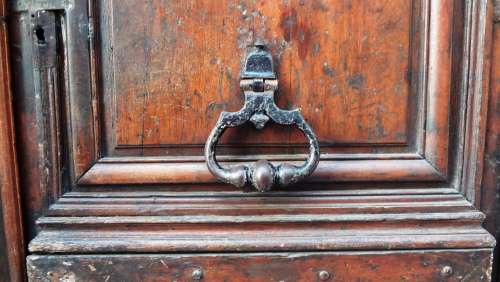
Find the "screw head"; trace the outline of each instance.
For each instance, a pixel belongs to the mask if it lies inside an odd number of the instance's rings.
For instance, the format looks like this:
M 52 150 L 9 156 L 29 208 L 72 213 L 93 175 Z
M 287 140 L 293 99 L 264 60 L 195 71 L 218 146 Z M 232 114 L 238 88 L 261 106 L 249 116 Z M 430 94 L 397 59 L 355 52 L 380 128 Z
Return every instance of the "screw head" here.
M 440 272 L 441 276 L 444 277 L 450 277 L 453 273 L 453 268 L 450 266 L 447 265 L 443 267 L 442 268 Z
M 203 276 L 203 272 L 202 269 L 195 269 L 194 271 L 193 269 L 192 275 L 192 279 L 195 280 L 201 280 Z
M 318 277 L 320 281 L 327 281 L 330 277 L 331 276 L 329 272 L 325 270 L 322 270 L 318 272 Z

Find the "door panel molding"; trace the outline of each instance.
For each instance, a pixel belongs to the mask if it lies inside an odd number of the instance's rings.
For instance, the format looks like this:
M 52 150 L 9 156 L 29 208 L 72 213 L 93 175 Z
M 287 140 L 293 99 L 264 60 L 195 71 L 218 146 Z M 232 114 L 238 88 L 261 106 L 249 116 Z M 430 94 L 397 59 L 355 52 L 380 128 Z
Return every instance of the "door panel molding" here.
M 450 111 L 451 73 L 452 69 L 453 3 L 449 1 L 413 1 L 412 36 L 411 65 L 413 69 L 411 79 L 412 95 L 420 98 L 410 97 L 411 101 L 418 101 L 412 114 L 416 115 L 416 132 L 410 132 L 414 139 L 393 148 L 398 152 L 422 155 L 413 161 L 403 160 L 397 165 L 396 161 L 375 160 L 365 163 L 356 160 L 357 152 L 352 154 L 352 161 L 335 162 L 329 161 L 327 155 L 322 157 L 317 173 L 311 177 L 312 181 L 448 181 L 449 145 L 449 124 L 451 118 L 457 118 Z M 103 102 L 103 92 L 96 86 L 92 92 L 82 88 L 78 91 L 70 91 L 70 95 L 78 97 L 92 93 L 92 104 L 87 99 L 85 103 L 72 102 L 70 111 L 72 148 L 78 148 L 78 154 L 72 154 L 75 179 L 78 184 L 96 185 L 100 184 L 153 183 L 160 184 L 193 182 L 193 179 L 209 183 L 215 181 L 204 167 L 203 159 L 198 164 L 191 161 L 195 156 L 177 156 L 177 164 L 154 163 L 149 161 L 141 166 L 142 161 L 116 164 L 102 161 L 102 157 L 119 157 L 114 155 L 117 150 L 130 150 L 140 155 L 154 147 L 166 147 L 152 152 L 163 155 L 178 149 L 175 144 L 161 144 L 145 145 L 139 149 L 135 146 L 115 147 L 108 150 L 102 147 L 104 143 L 97 142 L 103 138 L 113 141 L 97 131 L 89 135 L 89 128 L 100 129 L 105 131 L 114 130 L 108 125 L 104 125 L 101 115 L 109 116 L 109 111 L 96 106 Z M 99 42 L 99 38 L 92 36 L 91 50 L 87 50 L 87 56 L 92 53 L 92 85 L 98 85 L 97 81 L 101 74 L 104 85 L 111 85 L 114 77 L 103 72 L 99 64 L 112 65 L 112 56 L 96 59 L 100 51 L 112 48 L 107 41 Z M 95 22 L 93 30 L 97 32 L 101 28 L 111 28 L 114 22 L 101 15 L 99 23 L 95 15 L 90 18 Z M 94 9 L 102 9 L 103 14 L 112 13 L 112 2 L 106 6 L 100 7 L 94 5 Z M 201 144 L 191 144 L 192 149 L 197 147 L 201 156 Z M 351 149 L 341 149 L 347 155 Z M 182 170 L 174 170 L 175 166 L 182 167 Z M 83 119 L 81 113 L 90 115 Z M 78 112 L 76 116 L 71 116 L 73 111 Z M 133 177 L 127 172 L 134 171 Z M 109 155 L 98 153 L 107 151 Z M 87 122 L 92 122 L 93 126 L 89 126 Z M 373 150 L 380 150 L 385 147 L 378 148 Z M 100 113 L 96 110 L 105 111 Z
M 182 150 L 170 144 L 149 144 L 160 148 L 120 148 L 108 138 L 114 127 L 107 116 L 113 112 L 102 106 L 114 97 L 102 92 L 113 82 L 114 76 L 102 72 L 103 66 L 111 65 L 111 56 L 100 56 L 104 50 L 113 50 L 112 42 L 103 39 L 101 30 L 113 25 L 113 17 L 106 17 L 111 10 L 112 1 L 76 0 L 58 12 L 61 17 L 60 36 L 64 59 L 60 69 L 62 80 L 57 92 L 43 91 L 59 98 L 57 122 L 39 122 L 36 129 L 27 128 L 30 121 L 38 121 L 29 106 L 42 107 L 31 95 L 30 86 L 18 80 L 31 81 L 33 58 L 30 26 L 21 26 L 20 22 L 29 22 L 30 11 L 20 11 L 12 20 L 18 22 L 11 28 L 23 30 L 17 34 L 16 54 L 21 63 L 16 66 L 19 91 L 19 103 L 31 99 L 17 115 L 22 122 L 19 128 L 23 153 L 21 172 L 25 175 L 27 200 L 26 204 L 33 213 L 28 220 L 32 223 L 38 217 L 39 231 L 31 226 L 30 237 L 37 235 L 29 250 L 40 253 L 67 252 L 91 253 L 96 252 L 208 251 L 269 250 L 276 248 L 283 250 L 347 250 L 357 246 L 367 249 L 492 248 L 495 242 L 480 226 L 484 218 L 471 203 L 478 200 L 468 196 L 477 193 L 477 180 L 473 185 L 465 184 L 465 176 L 478 176 L 471 162 L 464 165 L 470 155 L 477 154 L 471 160 L 479 160 L 481 155 L 481 128 L 486 113 L 481 107 L 488 94 L 481 82 L 475 79 L 488 62 L 479 59 L 489 40 L 481 35 L 490 8 L 471 1 L 412 0 L 409 68 L 409 98 L 403 101 L 415 105 L 408 110 L 407 139 L 392 143 L 329 144 L 316 173 L 310 181 L 287 191 L 277 191 L 265 196 L 235 190 L 231 187 L 216 182 L 209 173 L 200 154 L 177 155 L 171 150 Z M 39 145 L 48 140 L 39 136 L 42 130 L 57 133 L 62 149 L 59 164 L 39 153 Z M 221 160 L 228 163 L 244 162 L 259 158 L 258 152 L 247 157 L 235 156 L 228 153 Z M 298 161 L 303 156 L 281 153 L 268 159 Z M 58 187 L 47 175 L 47 171 L 62 178 Z M 251 231 L 263 238 L 260 244 L 243 231 Z M 373 231 L 385 233 L 378 237 L 368 235 Z M 49 89 L 47 81 L 43 81 L 43 90 Z M 265 237 L 275 232 L 279 233 L 275 238 Z M 460 123 L 465 116 L 473 120 Z M 214 233 L 223 235 L 212 240 Z M 316 243 L 323 240 L 327 242 L 323 245 Z M 201 144 L 186 144 L 193 147 Z
M 0 0 L 0 205 L 0 217 L 2 217 L 0 224 L 0 231 L 4 240 L 0 248 L 0 256 L 3 257 L 2 262 L 7 263 L 0 268 L 8 273 L 0 273 L 0 279 L 7 281 L 25 281 L 25 249 L 21 203 L 20 184 L 18 170 L 15 135 L 14 118 L 12 104 L 10 61 L 8 46 L 7 23 L 7 4 L 5 0 Z
M 154 162 L 99 162 L 93 166 L 78 180 L 78 184 L 87 185 L 120 184 L 149 184 L 172 183 L 217 183 L 217 179 L 208 171 L 204 162 L 186 163 L 173 162 L 168 163 Z M 321 160 L 317 168 L 306 182 L 320 182 L 379 181 L 443 181 L 447 179 L 427 161 L 423 159 L 412 160 L 408 159 L 405 160 L 357 160 L 331 161 Z M 242 164 L 237 161 L 230 164 Z

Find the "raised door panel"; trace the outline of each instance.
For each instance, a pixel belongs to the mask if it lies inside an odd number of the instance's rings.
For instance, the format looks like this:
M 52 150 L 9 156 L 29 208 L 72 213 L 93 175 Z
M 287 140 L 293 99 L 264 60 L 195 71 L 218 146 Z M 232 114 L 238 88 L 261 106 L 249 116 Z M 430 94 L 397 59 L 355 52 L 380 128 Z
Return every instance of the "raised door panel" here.
M 105 73 L 112 73 L 113 79 L 105 89 L 105 108 L 109 110 L 108 122 L 115 122 L 115 128 L 110 128 L 107 133 L 111 152 L 128 148 L 146 147 L 144 153 L 151 147 L 202 146 L 222 110 L 238 110 L 242 104 L 239 82 L 240 66 L 248 47 L 256 40 L 264 41 L 276 59 L 279 87 L 278 103 L 285 108 L 301 107 L 303 113 L 314 127 L 324 146 L 331 144 L 405 144 L 407 136 L 409 84 L 407 80 L 410 65 L 411 1 L 390 2 L 378 1 L 363 2 L 315 1 L 239 1 L 184 1 L 180 2 L 158 1 L 137 7 L 135 1 L 114 1 L 107 12 L 114 20 L 103 33 L 103 37 L 114 49 L 108 50 L 111 62 L 104 69 Z M 295 144 L 303 142 L 302 137 L 287 128 L 266 130 L 260 137 L 256 130 L 245 128 L 234 132 L 225 139 L 225 144 Z M 166 154 L 181 154 L 182 151 L 170 150 Z
M 452 65 L 453 15 L 454 5 L 452 1 L 371 1 L 367 3 L 356 1 L 296 1 L 220 1 L 155 1 L 148 5 L 137 5 L 132 1 L 99 1 L 90 7 L 91 18 L 95 19 L 90 51 L 91 94 L 87 88 L 71 92 L 67 100 L 70 120 L 69 131 L 73 177 L 80 184 L 117 184 L 212 183 L 217 180 L 206 169 L 202 153 L 204 143 L 220 112 L 239 110 L 243 102 L 239 82 L 242 60 L 253 42 L 262 40 L 273 54 L 279 79 L 277 104 L 284 109 L 299 107 L 319 138 L 322 153 L 319 167 L 309 180 L 313 182 L 380 181 L 445 181 L 448 175 L 450 122 L 459 115 L 452 112 Z M 232 129 L 223 136 L 219 150 L 220 160 L 232 163 L 254 161 L 262 155 L 274 162 L 305 160 L 305 138 L 294 128 L 270 125 L 261 132 L 250 126 Z
M 21 209 L 21 193 L 16 146 L 14 115 L 12 103 L 13 99 L 11 80 L 11 73 L 10 54 L 8 46 L 9 40 L 6 21 L 3 20 L 7 17 L 7 1 L 0 0 L 0 281 L 23 281 L 25 272 L 25 250 L 23 220 Z

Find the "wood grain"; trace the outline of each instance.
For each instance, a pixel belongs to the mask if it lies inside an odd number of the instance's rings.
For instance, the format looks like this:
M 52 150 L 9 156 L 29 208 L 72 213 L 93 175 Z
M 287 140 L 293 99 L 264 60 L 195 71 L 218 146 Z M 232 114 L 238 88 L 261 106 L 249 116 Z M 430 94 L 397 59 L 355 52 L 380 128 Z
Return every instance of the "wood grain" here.
M 486 214 L 485 224 L 485 228 L 498 239 L 500 235 L 500 135 L 500 24 L 498 21 L 493 27 L 492 45 L 491 70 L 489 94 L 485 145 L 484 162 L 481 186 L 481 211 Z M 498 271 L 499 267 L 499 257 L 500 253 L 498 249 L 495 252 L 494 279 L 498 279 L 499 275 Z
M 467 108 L 467 116 L 465 122 L 467 127 L 464 145 L 465 149 L 464 164 L 464 173 L 462 177 L 461 189 L 469 200 L 480 207 L 481 195 L 480 188 L 482 175 L 486 126 L 488 106 L 488 102 L 490 71 L 492 24 L 492 1 L 473 2 L 471 19 L 473 26 L 476 30 L 471 33 L 471 37 L 469 75 L 466 82 L 468 87 Z
M 46 217 L 38 222 L 43 229 L 37 237 L 29 243 L 29 251 L 36 253 L 103 253 L 108 252 L 131 253 L 196 252 L 257 252 L 266 251 L 343 250 L 386 250 L 476 248 L 493 248 L 494 238 L 477 224 L 483 219 L 480 213 L 467 211 L 465 207 L 464 212 L 427 212 L 416 213 L 411 211 L 398 213 L 371 212 L 371 215 L 356 213 L 333 215 L 305 214 L 255 215 L 122 216 Z
M 208 170 L 204 162 L 190 163 L 132 162 L 120 162 L 114 163 L 105 162 L 96 164 L 79 179 L 78 183 L 82 185 L 113 184 L 149 184 L 172 183 L 211 183 L 218 181 Z M 395 181 L 399 182 L 406 181 L 441 181 L 446 179 L 434 167 L 425 160 L 369 160 L 321 161 L 307 182 L 319 182 L 375 181 Z M 238 163 L 230 163 L 235 166 Z
M 13 115 L 11 84 L 7 29 L 5 19 L 7 15 L 6 6 L 6 1 L 0 0 L 0 200 L 1 204 L 0 215 L 2 219 L 0 228 L 6 243 L 0 247 L 0 255 L 6 258 L 8 273 L 0 273 L 0 280 L 7 281 L 24 281 L 25 273 L 25 249 L 22 217 L 21 210 L 20 188 L 15 143 L 15 135 Z
M 391 251 L 382 253 L 368 252 L 358 252 L 302 253 L 298 254 L 284 253 L 250 254 L 176 255 L 130 255 L 114 256 L 104 255 L 30 256 L 28 260 L 30 281 L 56 281 L 67 279 L 94 281 L 193 281 L 192 275 L 194 270 L 201 270 L 203 274 L 202 281 L 354 281 L 353 273 L 359 281 L 491 281 L 487 271 L 491 266 L 491 250 L 476 249 L 476 250 L 438 251 Z M 321 280 L 318 276 L 321 271 L 327 271 L 329 275 L 328 279 Z M 445 270 L 451 268 L 451 273 Z
M 401 195 L 387 192 L 383 194 L 374 195 L 368 191 L 360 195 L 323 194 L 319 193 L 301 194 L 276 194 L 265 195 L 253 194 L 239 195 L 217 194 L 192 197 L 197 194 L 163 193 L 155 197 L 148 197 L 144 194 L 136 193 L 129 193 L 120 197 L 112 194 L 93 192 L 79 193 L 66 196 L 60 199 L 56 204 L 52 205 L 47 215 L 52 216 L 132 216 L 136 215 L 163 216 L 237 215 L 260 216 L 290 214 L 294 213 L 303 215 L 314 214 L 347 216 L 352 213 L 364 213 L 366 221 L 376 213 L 385 213 L 420 212 L 425 211 L 430 213 L 447 212 L 461 212 L 473 210 L 470 204 L 457 194 L 418 195 Z M 220 205 L 226 205 L 223 209 Z
M 375 161 L 330 163 L 326 161 L 313 181 L 447 181 L 449 124 L 451 119 L 450 108 L 451 51 L 452 25 L 454 4 L 450 1 L 403 1 L 391 3 L 372 1 L 367 6 L 354 2 L 338 3 L 334 1 L 310 2 L 292 1 L 284 3 L 258 1 L 224 5 L 224 11 L 213 12 L 217 5 L 209 1 L 174 3 L 159 1 L 135 10 L 127 0 L 118 6 L 113 2 L 102 3 L 98 1 L 95 14 L 99 16 L 100 39 L 91 51 L 101 59 L 95 60 L 93 72 L 100 73 L 102 106 L 103 124 L 96 120 L 93 128 L 103 128 L 103 143 L 87 142 L 85 148 L 95 147 L 101 153 L 95 156 L 117 157 L 162 156 L 177 158 L 177 164 L 165 165 L 160 162 L 142 167 L 135 163 L 115 165 L 98 163 L 87 171 L 74 172 L 79 184 L 101 184 L 140 183 L 213 182 L 201 163 L 191 163 L 190 159 L 202 153 L 203 142 L 221 110 L 238 110 L 242 102 L 238 87 L 239 60 L 233 60 L 236 53 L 244 57 L 247 45 L 257 38 L 264 40 L 275 55 L 281 88 L 277 102 L 286 108 L 292 105 L 303 105 L 302 111 L 320 138 L 322 151 L 328 154 L 341 153 L 356 159 L 358 154 L 408 154 L 423 155 L 413 162 L 402 160 L 399 166 L 394 162 Z M 302 135 L 285 127 L 272 126 L 260 134 L 249 125 L 227 132 L 219 149 L 219 155 L 233 156 L 267 154 L 287 154 L 292 157 L 304 152 Z M 142 21 L 141 14 L 151 15 L 148 21 Z M 312 22 L 306 20 L 309 14 L 319 20 Z M 74 131 L 73 138 L 87 138 Z M 88 106 L 81 104 L 78 111 Z
M 427 87 L 428 94 L 426 104 L 427 117 L 425 131 L 425 158 L 444 174 L 442 175 L 447 175 L 448 157 L 447 159 L 449 128 L 449 107 L 443 107 L 441 106 L 450 103 L 452 50 L 451 46 L 452 40 L 452 28 L 453 2 L 448 0 L 444 1 L 438 0 L 431 0 L 429 6 L 430 16 L 428 48 L 427 55 L 428 64 Z
M 107 122 L 117 124 L 108 135 L 114 136 L 116 145 L 203 144 L 220 111 L 240 109 L 242 100 L 238 85 L 241 61 L 245 54 L 247 46 L 257 39 L 265 40 L 276 58 L 280 83 L 278 103 L 286 108 L 301 107 L 304 115 L 317 131 L 320 141 L 331 143 L 406 143 L 409 87 L 408 74 L 410 51 L 411 1 L 397 1 L 389 3 L 384 1 L 353 1 L 343 2 L 322 0 L 309 2 L 293 1 L 286 2 L 250 1 L 219 3 L 211 1 L 187 1 L 176 3 L 155 0 L 152 5 L 137 7 L 133 1 L 122 1 L 111 4 L 109 14 L 113 19 L 112 26 L 103 27 L 103 40 L 111 40 L 113 61 L 109 71 L 115 76 L 112 88 L 105 90 L 105 108 L 109 110 Z M 303 138 L 296 133 L 285 128 L 268 132 L 258 138 L 239 130 L 224 139 L 226 143 L 296 143 Z M 149 20 L 142 21 L 145 14 Z
M 228 274 L 269 278 L 275 275 L 244 268 L 248 258 L 267 266 L 278 265 L 276 274 L 301 270 L 297 277 L 309 280 L 309 270 L 324 262 L 331 264 L 337 279 L 352 276 L 352 267 L 367 278 L 408 279 L 419 276 L 429 280 L 444 280 L 440 273 L 448 263 L 455 269 L 450 280 L 488 280 L 493 238 L 480 226 L 485 217 L 461 194 L 476 195 L 480 165 L 484 121 L 485 79 L 488 10 L 482 1 L 421 0 L 405 1 L 260 1 L 176 1 L 154 0 L 142 5 L 128 1 L 72 1 L 72 5 L 51 1 L 33 7 L 49 9 L 54 21 L 42 26 L 59 41 L 44 46 L 52 56 L 43 56 L 33 40 L 31 13 L 20 5 L 15 5 L 12 22 L 16 88 L 17 127 L 30 234 L 30 251 L 43 255 L 30 257 L 32 279 L 98 278 L 91 275 L 137 275 L 137 279 L 176 277 L 185 278 L 184 266 L 193 262 L 218 271 L 206 274 L 218 281 Z M 321 137 L 326 154 L 310 182 L 267 194 L 248 193 L 217 183 L 206 169 L 200 154 L 203 142 L 221 110 L 237 110 L 242 104 L 237 82 L 240 63 L 247 45 L 257 38 L 265 40 L 275 55 L 281 83 L 277 101 L 284 108 L 300 106 Z M 220 159 L 227 164 L 256 161 L 264 154 L 276 162 L 301 161 L 301 136 L 285 128 L 273 127 L 259 135 L 249 127 L 227 134 Z M 173 264 L 169 270 L 158 269 L 147 261 L 151 258 L 163 257 Z M 101 260 L 100 254 L 111 257 L 117 266 Z M 307 257 L 306 251 L 321 251 L 318 258 Z M 123 263 L 145 267 L 140 270 L 119 266 Z M 177 261 L 179 252 L 196 254 Z M 239 259 L 236 264 L 226 262 L 231 255 Z M 98 259 L 90 268 L 86 260 Z M 293 252 L 283 258 L 278 252 Z M 42 69 L 40 63 L 54 63 Z M 395 265 L 406 271 L 399 274 Z
M 52 206 L 47 216 L 37 220 L 42 231 L 30 244 L 30 251 L 44 253 L 62 252 L 92 253 L 101 252 L 171 252 L 243 251 L 296 251 L 316 249 L 320 250 L 377 249 L 404 249 L 489 247 L 493 244 L 492 237 L 479 225 L 485 217 L 456 192 L 437 189 L 433 190 L 434 195 L 422 194 L 427 189 L 394 191 L 390 189 L 382 190 L 372 190 L 295 193 L 287 192 L 266 195 L 251 193 L 245 195 L 222 193 L 201 193 L 157 192 L 75 192 L 60 199 L 58 203 Z

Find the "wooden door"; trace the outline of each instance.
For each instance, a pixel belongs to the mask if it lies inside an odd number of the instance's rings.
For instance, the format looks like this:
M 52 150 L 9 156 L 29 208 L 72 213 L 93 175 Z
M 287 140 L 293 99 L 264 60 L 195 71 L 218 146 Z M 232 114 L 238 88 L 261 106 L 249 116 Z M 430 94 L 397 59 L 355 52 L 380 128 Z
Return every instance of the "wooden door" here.
M 485 122 L 487 70 L 488 22 L 491 9 L 489 1 L 408 0 L 388 1 L 327 0 L 245 1 L 105 1 L 101 0 L 21 1 L 12 2 L 11 28 L 14 69 L 19 145 L 29 236 L 34 238 L 30 244 L 29 274 L 31 279 L 58 279 L 69 274 L 89 278 L 102 274 L 118 281 L 117 273 L 128 264 L 144 264 L 147 271 L 169 276 L 151 265 L 162 261 L 177 274 L 196 264 L 207 271 L 218 261 L 230 261 L 213 279 L 220 281 L 235 264 L 247 265 L 248 279 L 266 279 L 251 265 L 276 262 L 277 280 L 295 260 L 264 254 L 268 252 L 315 252 L 304 258 L 320 276 L 321 267 L 330 268 L 327 280 L 335 278 L 335 270 L 351 280 L 354 268 L 324 263 L 330 259 L 351 261 L 359 266 L 388 250 L 387 259 L 398 261 L 392 274 L 385 265 L 361 270 L 367 279 L 410 279 L 409 272 L 421 273 L 426 280 L 442 277 L 459 280 L 471 274 L 474 281 L 487 280 L 493 239 L 480 226 L 484 216 L 473 207 L 481 202 L 479 189 Z M 221 111 L 236 111 L 244 105 L 239 85 L 242 62 L 254 42 L 263 42 L 273 57 L 278 78 L 277 105 L 284 109 L 299 108 L 319 139 L 322 157 L 315 172 L 303 182 L 262 194 L 220 183 L 207 169 L 202 148 Z M 218 147 L 218 158 L 225 166 L 254 162 L 262 157 L 276 163 L 304 161 L 307 151 L 306 140 L 296 128 L 271 124 L 261 131 L 247 125 L 226 131 Z M 117 266 L 108 268 L 96 253 L 107 254 Z M 226 252 L 250 252 L 254 255 L 230 257 Z M 416 256 L 425 261 L 424 265 L 406 264 Z M 204 254 L 172 259 L 178 252 Z M 460 256 L 469 256 L 472 264 L 462 265 Z M 79 261 L 89 265 L 88 269 L 71 267 Z M 119 256 L 138 252 L 144 256 Z M 96 271 L 95 267 L 109 269 L 106 273 Z M 468 254 L 460 249 L 478 250 Z M 46 256 L 55 252 L 64 256 Z
M 0 0 L 0 266 L 0 281 L 22 281 L 25 276 L 25 270 L 24 266 L 25 256 L 25 244 L 23 236 L 23 227 L 21 211 L 20 189 L 15 144 L 15 129 L 12 100 L 10 64 L 9 60 L 8 39 L 7 27 L 5 19 L 7 14 L 7 8 L 6 1 Z

